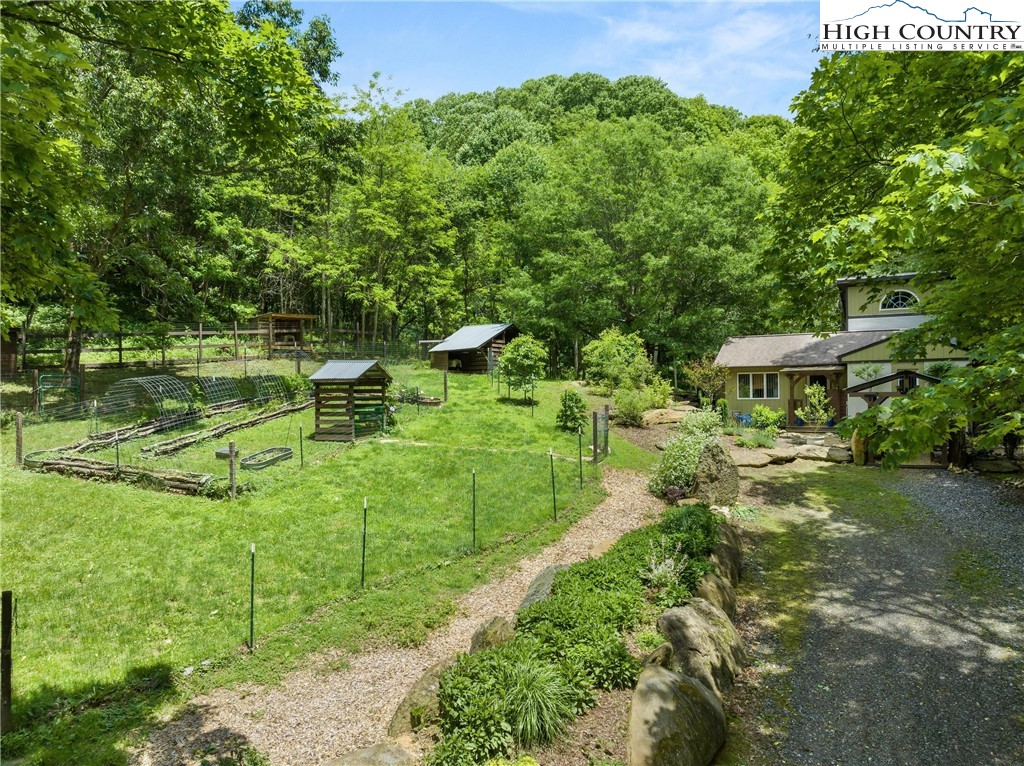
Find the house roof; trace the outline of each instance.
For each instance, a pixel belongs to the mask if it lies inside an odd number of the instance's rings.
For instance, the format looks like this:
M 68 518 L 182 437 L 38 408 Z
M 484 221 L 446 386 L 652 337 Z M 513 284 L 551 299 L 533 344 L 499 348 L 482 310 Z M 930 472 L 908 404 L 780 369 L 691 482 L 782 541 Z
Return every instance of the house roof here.
M 369 371 L 375 368 L 390 380 L 392 376 L 375 360 L 329 360 L 319 370 L 308 377 L 310 381 L 340 381 L 345 382 L 357 380 Z
M 485 324 L 483 325 L 473 325 L 465 326 L 446 338 L 443 342 L 430 349 L 430 353 L 445 351 L 458 351 L 471 350 L 479 348 L 512 326 L 511 324 Z
M 843 277 L 836 280 L 836 284 L 840 286 L 852 284 L 869 283 L 881 283 L 893 281 L 908 281 L 917 275 L 917 272 L 903 272 L 901 273 L 866 276 Z
M 715 360 L 717 364 L 727 367 L 817 367 L 838 365 L 842 355 L 882 341 L 894 334 L 893 330 L 840 332 L 824 337 L 809 333 L 730 337 L 723 345 Z

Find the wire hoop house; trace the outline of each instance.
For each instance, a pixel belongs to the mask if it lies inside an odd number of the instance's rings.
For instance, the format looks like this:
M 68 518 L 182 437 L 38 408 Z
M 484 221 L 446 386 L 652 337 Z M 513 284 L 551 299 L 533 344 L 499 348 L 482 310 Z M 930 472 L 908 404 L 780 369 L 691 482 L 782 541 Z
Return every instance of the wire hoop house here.
M 289 394 L 283 377 L 279 375 L 260 374 L 258 375 L 250 375 L 250 379 L 255 388 L 255 392 L 254 401 L 259 404 L 264 404 L 272 400 L 285 400 L 289 399 Z
M 161 430 L 196 420 L 201 414 L 189 390 L 182 380 L 168 375 L 152 376 L 122 379 L 116 382 L 98 402 L 97 413 L 102 416 L 128 411 L 156 424 Z
M 235 378 L 224 376 L 210 376 L 197 378 L 205 402 L 211 405 L 237 401 L 243 398 Z

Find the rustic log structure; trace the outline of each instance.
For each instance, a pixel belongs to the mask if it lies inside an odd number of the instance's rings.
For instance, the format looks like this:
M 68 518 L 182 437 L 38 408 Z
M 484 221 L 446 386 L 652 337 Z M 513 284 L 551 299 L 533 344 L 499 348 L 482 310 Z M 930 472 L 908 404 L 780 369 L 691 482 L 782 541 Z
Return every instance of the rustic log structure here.
M 429 351 L 431 368 L 436 369 L 472 373 L 487 373 L 500 357 L 506 344 L 518 335 L 519 331 L 511 324 L 489 324 L 464 326 Z
M 384 429 L 387 415 L 386 404 L 386 391 L 393 378 L 376 360 L 331 360 L 311 376 L 310 381 L 314 384 L 315 423 L 314 440 L 348 442 L 378 433 Z
M 268 359 L 272 358 L 274 351 L 312 351 L 312 345 L 305 340 L 305 331 L 309 322 L 309 329 L 317 316 L 303 314 L 267 313 L 256 316 L 256 320 L 260 338 L 265 340 Z
M 166 469 L 160 470 L 151 470 L 80 457 L 62 456 L 50 449 L 41 453 L 36 453 L 26 456 L 25 465 L 34 469 L 84 479 L 122 482 L 137 484 L 151 488 L 175 493 L 196 495 L 211 494 L 211 483 L 214 479 L 213 475 Z

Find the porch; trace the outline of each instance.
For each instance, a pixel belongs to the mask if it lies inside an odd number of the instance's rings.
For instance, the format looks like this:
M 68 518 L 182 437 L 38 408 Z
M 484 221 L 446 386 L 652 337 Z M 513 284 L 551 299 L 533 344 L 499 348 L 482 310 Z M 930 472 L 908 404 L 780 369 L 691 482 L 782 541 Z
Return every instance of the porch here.
M 844 392 L 844 385 L 847 367 L 840 365 L 826 365 L 815 367 L 783 368 L 779 371 L 787 378 L 789 395 L 786 401 L 787 430 L 798 432 L 817 430 L 812 427 L 797 422 L 796 410 L 805 406 L 806 400 L 803 396 L 799 396 L 807 385 L 823 385 L 828 395 L 830 405 L 836 414 L 834 423 L 847 416 L 847 398 Z M 827 429 L 833 430 L 834 424 Z

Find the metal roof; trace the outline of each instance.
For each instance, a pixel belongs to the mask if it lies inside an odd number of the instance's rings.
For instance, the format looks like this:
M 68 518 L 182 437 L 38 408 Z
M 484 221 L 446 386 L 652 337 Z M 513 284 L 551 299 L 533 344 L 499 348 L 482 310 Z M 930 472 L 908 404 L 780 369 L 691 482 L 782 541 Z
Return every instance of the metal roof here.
M 391 381 L 391 375 L 375 360 L 329 360 L 317 371 L 308 377 L 310 381 L 355 381 L 375 367 Z
M 729 368 L 748 367 L 807 367 L 839 364 L 842 355 L 881 342 L 894 334 L 894 330 L 839 332 L 826 337 L 820 337 L 810 333 L 749 336 L 728 338 L 716 357 L 716 363 Z
M 486 324 L 484 325 L 473 325 L 465 326 L 446 338 L 442 343 L 430 349 L 430 353 L 445 351 L 458 351 L 471 350 L 479 348 L 512 326 L 511 324 Z

